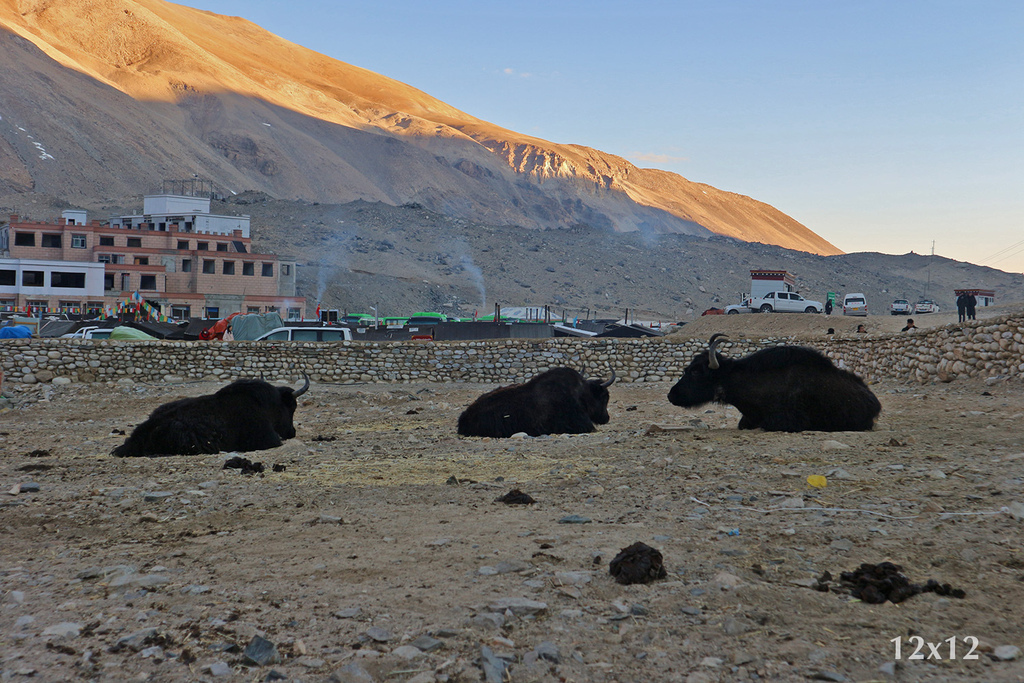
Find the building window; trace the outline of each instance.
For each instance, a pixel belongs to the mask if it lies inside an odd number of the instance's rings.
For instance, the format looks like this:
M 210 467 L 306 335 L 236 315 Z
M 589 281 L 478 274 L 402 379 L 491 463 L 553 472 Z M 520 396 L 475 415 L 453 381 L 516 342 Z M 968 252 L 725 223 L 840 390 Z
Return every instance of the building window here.
M 216 261 L 212 260 L 204 260 L 202 266 L 202 272 L 205 274 L 215 274 L 215 269 Z
M 104 263 L 123 264 L 124 262 L 124 256 L 119 254 L 98 254 L 97 257 L 98 262 Z
M 224 261 L 222 267 L 222 271 L 224 275 L 235 275 L 235 261 Z
M 85 273 L 79 272 L 67 272 L 53 271 L 51 274 L 51 286 L 57 288 L 66 288 L 85 289 Z
M 247 309 L 247 314 L 260 314 L 260 307 L 248 306 Z
M 242 276 L 254 276 L 254 264 L 251 262 L 244 262 L 242 269 Z
M 61 234 L 48 234 L 44 233 L 41 237 L 41 247 L 46 248 L 61 248 L 62 245 Z
M 291 272 L 291 266 L 289 265 L 282 265 L 281 268 L 281 272 L 283 276 L 289 276 Z
M 301 309 L 297 308 L 287 308 L 287 320 L 292 321 L 297 321 L 301 320 Z
M 83 249 L 87 248 L 87 239 L 86 235 L 73 234 L 71 238 L 71 247 L 78 249 Z
M 156 275 L 145 275 L 141 275 L 140 282 L 140 289 L 145 290 L 157 290 L 157 279 Z
M 114 290 L 114 273 L 108 273 L 104 275 L 104 290 L 109 291 Z
M 262 270 L 261 275 L 265 277 L 273 277 L 274 271 L 272 263 L 262 263 Z
M 16 270 L 2 269 L 0 272 L 0 286 L 15 286 L 16 282 Z
M 81 306 L 80 302 L 66 301 L 59 301 L 58 306 L 60 312 L 65 313 L 73 313 L 81 310 Z
M 216 251 L 221 252 L 227 252 L 228 250 L 228 244 L 226 243 L 217 243 L 216 246 Z
M 100 236 L 99 241 L 101 246 L 114 246 L 114 236 Z
M 128 291 L 130 288 L 130 274 L 126 273 L 121 273 L 121 291 Z
M 44 287 L 44 271 L 26 271 L 28 270 L 22 272 L 22 286 L 29 287 Z
M 177 250 L 189 250 L 189 242 L 186 240 L 178 240 L 177 243 Z
M 171 316 L 176 319 L 187 319 L 191 317 L 190 310 L 190 306 L 186 305 L 171 305 Z
M 197 245 L 197 250 L 208 250 L 209 246 L 208 242 L 198 242 Z
M 149 257 L 143 257 L 135 256 L 134 259 L 134 265 L 149 265 Z
M 49 312 L 49 305 L 48 301 L 44 300 L 30 300 L 26 302 L 29 307 L 36 311 L 42 310 Z
M 278 307 L 276 306 L 267 306 L 267 312 L 270 313 L 278 312 Z
M 181 272 L 192 272 L 192 259 L 182 259 L 181 266 Z
M 219 307 L 211 307 L 209 306 L 205 308 L 205 317 L 208 319 L 219 319 Z
M 31 232 L 15 232 L 15 246 L 24 246 L 35 247 L 35 233 Z
M 127 247 L 132 248 L 141 248 L 142 244 L 142 239 L 137 237 L 127 237 Z
M 14 310 L 15 306 L 15 300 L 11 299 L 0 299 L 0 311 L 6 312 L 10 312 Z
M 86 307 L 86 314 L 93 317 L 96 317 L 102 314 L 104 306 L 103 302 L 87 302 Z

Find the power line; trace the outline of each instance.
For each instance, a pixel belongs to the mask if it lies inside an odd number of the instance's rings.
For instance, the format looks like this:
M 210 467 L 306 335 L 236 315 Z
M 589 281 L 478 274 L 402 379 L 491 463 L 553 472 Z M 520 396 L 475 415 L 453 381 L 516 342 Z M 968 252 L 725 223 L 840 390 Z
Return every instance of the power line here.
M 981 259 L 982 262 L 989 261 L 996 258 L 1000 256 L 1006 252 L 1024 246 L 1024 240 L 1021 241 L 1000 250 L 986 257 Z M 1012 256 L 1013 254 L 1007 255 Z
M 1005 255 L 1000 258 L 994 260 L 988 259 L 983 259 L 983 261 L 989 261 L 989 265 L 995 264 L 1005 260 L 1021 253 L 1024 252 L 1024 246 L 1022 246 L 1014 252 L 1009 253 Z M 1024 241 L 1023 241 L 1014 246 L 1024 245 Z

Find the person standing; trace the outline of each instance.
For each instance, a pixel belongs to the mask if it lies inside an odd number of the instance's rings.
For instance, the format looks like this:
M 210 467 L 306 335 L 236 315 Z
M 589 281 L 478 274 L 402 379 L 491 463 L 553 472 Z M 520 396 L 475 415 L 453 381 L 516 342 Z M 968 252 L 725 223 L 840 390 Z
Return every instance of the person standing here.
M 973 294 L 968 294 L 966 302 L 966 316 L 968 320 L 975 320 L 977 300 Z
M 959 296 L 957 297 L 956 302 L 958 313 L 958 322 L 964 322 L 966 318 L 967 296 L 967 292 L 961 292 Z
M 828 298 L 825 303 L 824 309 L 825 315 L 831 315 L 833 308 L 833 303 L 831 298 Z

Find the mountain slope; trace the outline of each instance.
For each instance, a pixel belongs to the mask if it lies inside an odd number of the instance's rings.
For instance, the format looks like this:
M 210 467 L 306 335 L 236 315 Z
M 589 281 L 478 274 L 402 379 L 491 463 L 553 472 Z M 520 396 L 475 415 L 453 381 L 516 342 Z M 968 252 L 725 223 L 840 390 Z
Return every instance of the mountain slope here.
M 835 247 L 772 206 L 661 171 L 638 168 L 621 158 L 582 146 L 557 144 L 505 130 L 460 111 L 412 87 L 294 45 L 245 20 L 187 8 L 159 0 L 0 0 L 0 59 L 19 68 L 0 70 L 0 192 L 34 191 L 94 202 L 158 190 L 160 180 L 200 173 L 230 191 L 259 190 L 281 198 L 344 202 L 360 199 L 396 204 L 417 203 L 442 213 L 486 222 L 540 228 L 585 225 L 606 230 L 705 235 L 712 233 L 822 254 L 839 254 Z

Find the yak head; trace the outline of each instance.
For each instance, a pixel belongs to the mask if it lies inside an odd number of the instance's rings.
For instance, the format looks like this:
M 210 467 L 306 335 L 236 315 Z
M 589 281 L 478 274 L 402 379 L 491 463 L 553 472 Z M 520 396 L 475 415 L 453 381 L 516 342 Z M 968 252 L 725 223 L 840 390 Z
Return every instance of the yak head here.
M 733 361 L 717 353 L 716 346 L 723 340 L 727 339 L 726 335 L 716 333 L 710 339 L 708 349 L 698 354 L 686 368 L 681 379 L 673 386 L 668 395 L 669 401 L 674 405 L 685 407 L 696 407 L 716 400 L 722 377 Z
M 305 382 L 303 387 L 294 390 L 289 386 L 273 387 L 279 395 L 280 407 L 273 419 L 273 427 L 276 433 L 283 439 L 290 439 L 295 437 L 296 433 L 293 420 L 297 405 L 297 399 L 309 389 L 310 384 L 308 375 L 303 373 Z
M 611 376 L 608 380 L 594 379 L 587 379 L 582 399 L 587 413 L 594 424 L 607 424 L 610 418 L 607 410 L 610 396 L 608 389 L 617 377 L 613 369 Z

